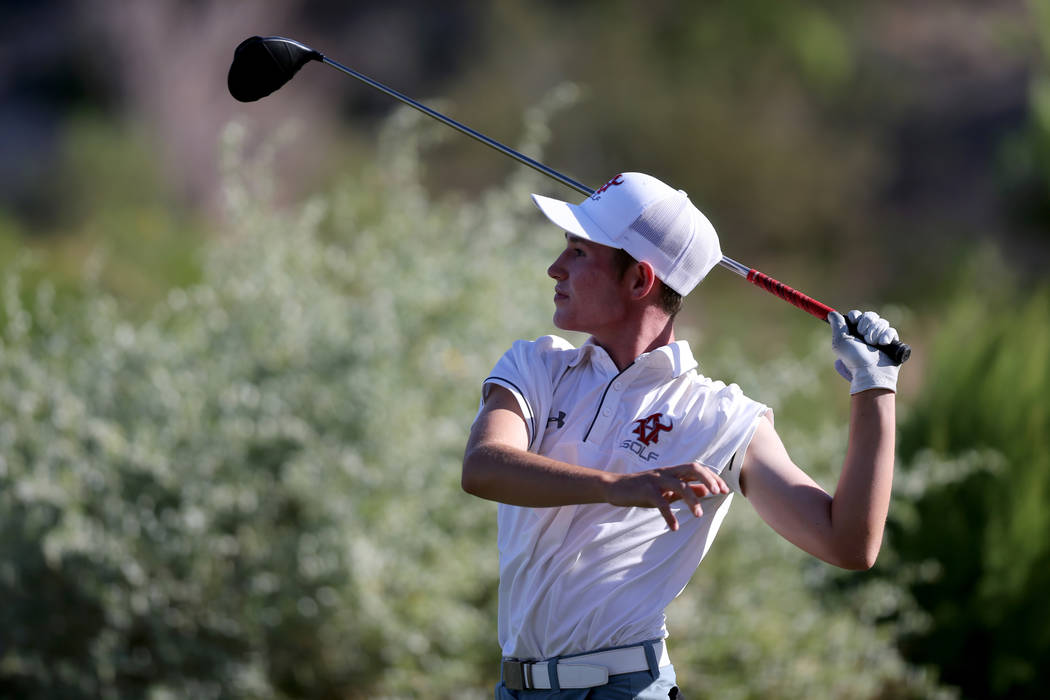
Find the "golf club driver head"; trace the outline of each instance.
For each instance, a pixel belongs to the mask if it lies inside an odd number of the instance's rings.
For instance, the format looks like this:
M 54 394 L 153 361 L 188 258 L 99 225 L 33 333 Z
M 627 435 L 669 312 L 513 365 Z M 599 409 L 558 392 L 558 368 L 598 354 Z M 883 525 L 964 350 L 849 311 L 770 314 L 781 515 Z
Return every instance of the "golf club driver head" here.
M 269 37 L 251 36 L 236 47 L 228 75 L 228 89 L 234 98 L 242 102 L 256 101 L 279 89 L 293 77 L 303 65 L 312 60 L 322 61 L 324 57 L 318 52 L 296 41 L 277 36 Z

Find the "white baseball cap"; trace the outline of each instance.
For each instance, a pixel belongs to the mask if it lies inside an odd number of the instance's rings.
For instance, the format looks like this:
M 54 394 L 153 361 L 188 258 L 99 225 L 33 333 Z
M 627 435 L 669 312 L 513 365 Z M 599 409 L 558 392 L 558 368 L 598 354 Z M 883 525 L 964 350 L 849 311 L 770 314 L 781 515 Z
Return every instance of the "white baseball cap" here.
M 674 189 L 646 173 L 620 173 L 578 205 L 535 194 L 531 197 L 548 219 L 568 233 L 604 246 L 623 249 L 637 260 L 650 263 L 659 279 L 683 296 L 687 295 L 722 258 L 718 237 L 709 220 L 693 205 L 684 191 Z

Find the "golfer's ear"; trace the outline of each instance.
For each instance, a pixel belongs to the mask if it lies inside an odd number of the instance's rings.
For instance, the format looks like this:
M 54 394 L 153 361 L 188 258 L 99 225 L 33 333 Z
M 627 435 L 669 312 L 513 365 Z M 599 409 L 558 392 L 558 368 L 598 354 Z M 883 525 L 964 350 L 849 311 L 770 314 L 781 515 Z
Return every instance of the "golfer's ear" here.
M 654 270 L 651 264 L 644 261 L 639 261 L 630 269 L 631 279 L 631 289 L 632 297 L 636 299 L 643 299 L 653 291 L 656 286 L 657 278 Z

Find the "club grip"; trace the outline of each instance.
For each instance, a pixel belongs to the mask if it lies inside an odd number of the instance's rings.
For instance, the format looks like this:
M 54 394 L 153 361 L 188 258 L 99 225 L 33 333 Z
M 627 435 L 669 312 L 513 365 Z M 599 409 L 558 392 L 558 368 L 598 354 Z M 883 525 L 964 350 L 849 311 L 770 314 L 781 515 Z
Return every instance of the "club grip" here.
M 819 319 L 827 321 L 827 314 L 834 309 L 755 269 L 750 269 L 746 276 L 747 280 Z M 907 361 L 911 353 L 911 347 L 898 340 L 888 344 L 873 346 L 884 353 L 897 365 Z M 846 319 L 847 326 L 850 334 L 862 341 L 866 342 L 862 334 L 858 332 L 855 324 Z
M 871 346 L 881 351 L 889 357 L 895 365 L 900 365 L 909 359 L 911 353 L 911 349 L 909 345 L 898 340 L 888 344 L 876 345 Z M 846 317 L 846 325 L 851 335 L 865 342 L 863 335 L 859 332 L 855 323 Z

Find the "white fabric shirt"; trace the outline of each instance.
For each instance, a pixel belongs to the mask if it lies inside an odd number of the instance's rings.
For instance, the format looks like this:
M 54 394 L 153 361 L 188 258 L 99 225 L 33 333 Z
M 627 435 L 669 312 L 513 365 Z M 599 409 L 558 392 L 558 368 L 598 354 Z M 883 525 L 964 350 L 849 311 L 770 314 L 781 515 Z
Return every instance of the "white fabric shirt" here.
M 658 510 L 597 504 L 544 508 L 498 505 L 500 569 L 498 637 L 504 656 L 522 659 L 541 659 L 666 637 L 664 608 L 681 592 L 713 542 L 733 494 L 703 501 L 704 516 L 696 519 L 680 501 L 672 505 L 681 528 L 671 532 Z M 589 341 L 578 349 L 558 336 L 545 336 L 533 341 L 517 341 L 498 362 L 484 386 L 500 385 L 514 393 L 528 424 L 529 450 L 561 461 L 623 474 L 697 460 L 721 473 L 739 450 L 742 455 L 767 407 L 744 396 L 739 387 L 700 376 L 687 342 L 680 341 L 643 355 L 621 373 L 603 348 Z

